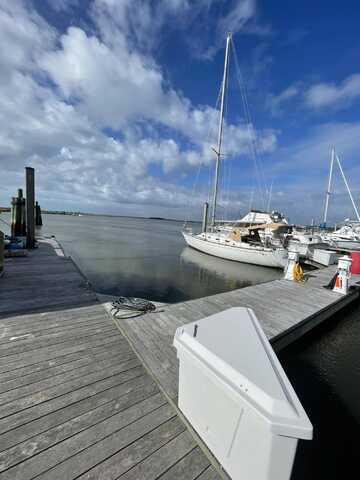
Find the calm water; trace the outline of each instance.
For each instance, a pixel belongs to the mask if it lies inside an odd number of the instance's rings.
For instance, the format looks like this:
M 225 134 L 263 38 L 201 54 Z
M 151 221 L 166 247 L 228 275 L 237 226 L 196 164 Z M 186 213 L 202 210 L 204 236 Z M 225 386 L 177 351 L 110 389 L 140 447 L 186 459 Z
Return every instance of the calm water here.
M 72 257 L 99 293 L 113 295 L 137 296 L 156 301 L 169 302 L 181 301 L 213 294 L 279 278 L 283 273 L 278 270 L 220 260 L 186 247 L 181 234 L 182 222 L 115 217 L 44 215 L 44 225 L 40 231 L 44 234 L 54 234 L 62 245 L 66 253 Z
M 360 436 L 360 303 L 342 312 L 331 319 L 323 326 L 290 347 L 278 356 L 314 427 L 314 440 L 300 442 L 295 462 L 292 480 L 336 480 L 360 478 L 359 467 Z

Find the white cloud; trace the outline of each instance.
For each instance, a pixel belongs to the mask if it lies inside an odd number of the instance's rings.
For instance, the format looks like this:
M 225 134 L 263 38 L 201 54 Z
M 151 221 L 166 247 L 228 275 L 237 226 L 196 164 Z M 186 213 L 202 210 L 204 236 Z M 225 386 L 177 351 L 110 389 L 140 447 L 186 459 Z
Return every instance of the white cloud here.
M 79 27 L 72 27 L 61 36 L 24 2 L 17 0 L 10 3 L 0 0 L 0 39 L 2 47 L 0 54 L 0 111 L 0 160 L 2 171 L 0 177 L 1 203 L 6 203 L 22 181 L 22 170 L 25 165 L 33 165 L 37 172 L 39 200 L 53 208 L 74 208 L 84 205 L 86 210 L 119 212 L 119 205 L 140 205 L 138 213 L 152 205 L 169 210 L 179 209 L 178 218 L 184 215 L 183 207 L 190 202 L 195 208 L 206 196 L 201 192 L 190 201 L 189 189 L 177 184 L 174 172 L 187 175 L 201 163 L 208 163 L 213 160 L 209 135 L 209 125 L 216 123 L 218 112 L 206 105 L 195 105 L 165 81 L 165 75 L 150 53 L 135 47 L 118 24 L 100 23 L 98 35 L 87 33 Z M 249 133 L 245 125 L 241 123 L 228 125 L 227 154 L 248 154 Z M 257 140 L 262 151 L 272 151 L 276 145 L 276 131 L 264 130 Z M 167 4 L 167 9 L 189 8 L 186 1 L 174 0 Z M 152 166 L 162 170 L 161 178 L 152 174 Z M 147 18 L 142 19 L 146 32 Z M 235 196 L 232 204 L 239 205 Z
M 349 180 L 355 200 L 360 206 L 360 189 L 356 180 L 360 178 L 359 158 L 360 144 L 360 123 L 333 122 L 319 125 L 309 130 L 303 134 L 301 139 L 277 150 L 268 164 L 269 170 L 264 172 L 268 177 L 272 176 L 275 180 L 274 187 L 276 193 L 276 185 L 281 185 L 282 195 L 277 205 L 275 199 L 272 206 L 283 210 L 297 222 L 310 222 L 312 217 L 318 222 L 322 221 L 325 195 L 329 171 L 331 148 L 334 144 L 341 159 L 345 173 Z M 349 216 L 353 218 L 353 211 L 344 185 L 337 170 L 334 181 L 335 193 L 331 200 L 331 207 L 329 213 L 329 222 L 338 222 Z
M 284 104 L 285 104 L 295 97 L 299 96 L 300 90 L 298 83 L 288 87 L 277 95 L 269 95 L 266 102 L 267 107 L 274 116 L 280 115 L 282 112 L 282 108 Z
M 62 11 L 66 12 L 71 10 L 79 4 L 79 0 L 47 0 L 48 3 L 51 8 L 58 12 Z
M 5 0 L 0 0 L 0 27 L 1 41 L 0 64 L 0 82 L 6 83 L 14 69 L 24 69 L 33 70 L 37 59 L 42 50 L 44 45 L 52 46 L 54 38 L 54 30 L 34 11 L 29 11 L 26 6 L 26 3 L 20 0 L 13 0 L 9 2 Z
M 351 101 L 360 97 L 360 74 L 354 74 L 343 80 L 339 85 L 332 83 L 319 83 L 309 88 L 305 95 L 306 105 L 309 107 L 318 109 L 323 107 L 332 106 L 339 107 L 344 105 L 348 105 Z
M 230 32 L 234 35 L 239 32 L 260 36 L 268 35 L 271 31 L 270 26 L 263 26 L 257 23 L 256 19 L 257 9 L 257 4 L 256 0 L 234 0 L 230 3 L 223 0 L 203 0 L 203 3 L 207 4 L 207 18 L 200 22 L 202 36 L 207 29 L 207 34 L 206 38 L 209 44 L 204 44 L 204 40 L 200 41 L 196 37 L 196 41 L 188 40 L 194 54 L 200 58 L 210 60 L 222 48 L 225 42 L 226 35 Z M 223 4 L 221 8 L 224 13 L 219 17 L 215 26 L 212 21 L 212 15 L 214 15 L 214 10 L 219 4 Z
M 94 36 L 87 36 L 85 32 L 79 28 L 71 27 L 61 39 L 62 49 L 46 53 L 40 63 L 43 68 L 60 88 L 67 102 L 76 97 L 78 104 L 77 108 L 100 127 L 122 128 L 130 122 L 141 121 L 149 121 L 162 124 L 181 133 L 195 144 L 203 148 L 209 141 L 209 127 L 216 124 L 218 112 L 207 106 L 193 106 L 190 101 L 171 88 L 166 87 L 162 71 L 149 57 L 129 50 L 126 39 L 119 33 L 117 46 L 114 50 Z M 228 151 L 232 153 L 244 153 L 247 149 L 248 133 L 244 124 L 229 125 L 231 144 Z
M 227 32 L 231 32 L 234 34 L 242 29 L 246 25 L 249 20 L 255 16 L 256 8 L 256 4 L 255 0 L 237 0 L 231 10 L 219 20 L 217 27 L 217 32 L 218 38 L 224 38 Z
M 271 29 L 268 25 L 264 26 L 259 24 L 256 19 L 257 9 L 257 0 L 198 0 L 194 2 L 187 0 L 159 0 L 155 2 L 151 0 L 95 0 L 92 6 L 93 17 L 104 40 L 112 45 L 116 45 L 117 31 L 121 31 L 132 46 L 139 48 L 143 51 L 150 51 L 159 44 L 160 30 L 170 24 L 174 29 L 185 30 L 190 53 L 200 58 L 210 59 L 223 47 L 226 36 L 229 31 L 235 34 L 241 31 L 247 34 L 260 36 L 269 35 Z

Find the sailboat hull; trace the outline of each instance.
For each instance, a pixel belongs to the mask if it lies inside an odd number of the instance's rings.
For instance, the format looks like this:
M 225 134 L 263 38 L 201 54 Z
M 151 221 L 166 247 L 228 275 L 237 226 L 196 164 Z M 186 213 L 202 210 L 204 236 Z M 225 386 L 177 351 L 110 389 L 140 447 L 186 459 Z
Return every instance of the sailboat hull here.
M 235 246 L 230 245 L 206 239 L 188 232 L 183 232 L 184 239 L 189 246 L 202 252 L 221 258 L 238 262 L 276 268 L 284 268 L 287 260 L 287 251 L 284 249 L 273 250 L 268 248 L 253 246 L 242 242 Z

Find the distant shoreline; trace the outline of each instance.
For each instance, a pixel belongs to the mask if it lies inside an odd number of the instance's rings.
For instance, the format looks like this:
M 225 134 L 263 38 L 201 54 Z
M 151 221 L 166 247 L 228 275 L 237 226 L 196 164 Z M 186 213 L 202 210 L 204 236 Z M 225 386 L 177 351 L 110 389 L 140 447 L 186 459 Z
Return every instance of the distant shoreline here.
M 135 216 L 126 215 L 104 214 L 100 214 L 81 212 L 61 211 L 43 210 L 42 208 L 42 214 L 56 215 L 73 216 L 97 216 L 117 218 L 134 218 L 148 220 L 168 221 L 179 222 L 185 222 L 185 219 L 177 219 L 161 217 L 157 217 L 153 216 L 151 217 Z M 0 207 L 0 213 L 10 213 L 12 208 L 6 207 Z M 188 223 L 199 223 L 201 220 L 187 220 Z

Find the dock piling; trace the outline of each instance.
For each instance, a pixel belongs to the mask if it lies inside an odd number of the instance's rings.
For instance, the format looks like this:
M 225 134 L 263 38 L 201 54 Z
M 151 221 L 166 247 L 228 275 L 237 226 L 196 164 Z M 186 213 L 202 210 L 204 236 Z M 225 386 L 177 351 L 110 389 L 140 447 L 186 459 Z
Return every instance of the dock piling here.
M 20 236 L 26 236 L 26 202 L 24 197 L 23 196 L 23 191 L 22 189 L 18 189 L 18 197 L 20 201 L 21 219 L 21 231 Z
M 34 248 L 35 244 L 35 214 L 34 210 L 35 202 L 35 173 L 33 167 L 26 167 L 26 221 L 27 225 L 26 238 L 26 244 L 27 248 Z
M 42 219 L 41 208 L 37 201 L 36 200 L 35 207 L 35 225 L 38 226 L 42 226 Z
M 4 234 L 1 230 L 0 232 L 0 278 L 3 274 L 4 268 Z
M 203 208 L 203 213 L 202 228 L 202 232 L 206 232 L 207 231 L 208 215 L 208 211 L 209 203 L 207 202 L 205 202 Z
M 23 197 L 22 189 L 18 189 L 18 197 L 12 197 L 11 206 L 11 237 L 24 236 L 26 233 L 26 224 L 24 211 L 25 207 L 25 200 Z

